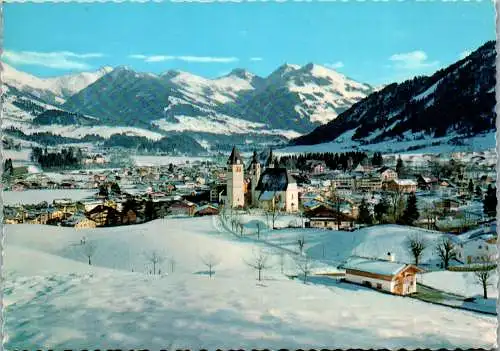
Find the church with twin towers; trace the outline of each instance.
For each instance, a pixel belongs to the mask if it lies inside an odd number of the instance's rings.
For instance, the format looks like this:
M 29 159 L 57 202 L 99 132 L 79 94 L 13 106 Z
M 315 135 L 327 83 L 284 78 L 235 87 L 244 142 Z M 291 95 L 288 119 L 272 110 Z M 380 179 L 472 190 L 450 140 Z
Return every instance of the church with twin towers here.
M 237 148 L 234 146 L 227 162 L 227 172 L 226 176 L 227 182 L 225 204 L 227 207 L 234 208 L 255 207 L 267 210 L 272 209 L 277 209 L 284 212 L 297 212 L 299 208 L 299 199 L 297 183 L 294 177 L 290 175 L 287 169 L 276 166 L 272 151 L 271 149 L 263 166 L 261 164 L 255 150 L 252 157 L 246 168 L 243 159 Z

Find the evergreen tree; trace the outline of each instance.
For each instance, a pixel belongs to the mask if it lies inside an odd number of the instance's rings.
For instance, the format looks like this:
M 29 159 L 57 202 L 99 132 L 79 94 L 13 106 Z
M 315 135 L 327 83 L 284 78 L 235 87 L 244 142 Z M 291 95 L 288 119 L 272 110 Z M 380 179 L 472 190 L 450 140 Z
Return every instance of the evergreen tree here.
M 475 188 L 475 194 L 477 197 L 482 199 L 483 197 L 483 193 L 481 188 L 478 184 Z
M 475 194 L 474 193 L 474 185 L 472 179 L 470 179 L 468 185 L 468 193 L 471 195 Z
M 363 198 L 360 205 L 359 209 L 358 222 L 362 224 L 372 224 L 373 222 L 373 218 L 365 198 Z
M 402 219 L 404 224 L 411 225 L 419 218 L 419 213 L 417 205 L 417 198 L 414 192 L 408 196 L 406 207 L 404 211 Z
M 102 184 L 99 187 L 98 195 L 101 196 L 105 197 L 107 199 L 109 196 L 108 190 L 106 185 Z
M 117 195 L 121 194 L 121 190 L 119 186 L 116 182 L 112 182 L 114 183 L 111 183 L 110 189 L 111 193 L 117 194 Z
M 13 174 L 13 166 L 12 161 L 9 157 L 4 163 L 3 176 L 6 177 L 11 177 Z
M 386 195 L 384 194 L 382 198 L 380 200 L 374 207 L 375 218 L 379 223 L 383 222 L 384 218 L 384 217 L 388 212 L 390 206 L 389 201 Z
M 145 219 L 146 221 L 150 221 L 154 219 L 154 205 L 151 196 L 149 196 L 147 201 L 146 201 L 144 213 Z
M 404 165 L 402 160 L 400 156 L 397 161 L 396 170 L 397 173 L 400 178 L 403 176 L 404 170 Z
M 497 201 L 496 192 L 496 188 L 491 186 L 489 184 L 483 201 L 483 209 L 485 214 L 489 217 L 496 217 L 496 211 Z

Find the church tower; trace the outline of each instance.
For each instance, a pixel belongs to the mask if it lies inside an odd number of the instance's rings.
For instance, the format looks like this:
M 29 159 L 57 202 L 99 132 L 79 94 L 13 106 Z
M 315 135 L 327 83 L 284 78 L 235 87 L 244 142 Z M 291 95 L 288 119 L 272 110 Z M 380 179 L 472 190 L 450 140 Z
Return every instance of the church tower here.
M 252 206 L 256 206 L 258 205 L 256 188 L 260 178 L 261 174 L 261 165 L 258 159 L 257 153 L 258 152 L 254 151 L 251 163 L 250 164 L 248 169 L 250 177 L 251 193 Z
M 227 162 L 227 190 L 226 188 L 227 196 L 227 200 L 226 205 L 232 208 L 243 207 L 245 203 L 244 200 L 244 167 L 242 159 L 240 153 L 234 146 L 232 152 Z
M 274 164 L 275 160 L 273 154 L 272 148 L 271 147 L 269 154 L 269 155 L 266 161 L 265 166 L 267 168 L 274 168 Z

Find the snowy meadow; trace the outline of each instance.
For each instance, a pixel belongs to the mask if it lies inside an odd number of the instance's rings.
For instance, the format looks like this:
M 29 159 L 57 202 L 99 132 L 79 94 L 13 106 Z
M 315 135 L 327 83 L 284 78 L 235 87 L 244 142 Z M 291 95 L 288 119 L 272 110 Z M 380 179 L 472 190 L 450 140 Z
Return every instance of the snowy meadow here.
M 217 217 L 163 219 L 132 226 L 80 230 L 42 225 L 6 225 L 4 302 L 6 309 L 6 349 L 31 348 L 187 348 L 191 349 L 242 348 L 456 348 L 496 347 L 497 317 L 430 304 L 413 299 L 385 294 L 314 273 L 335 272 L 337 265 L 349 255 L 366 251 L 382 256 L 389 248 L 403 259 L 405 254 L 402 242 L 408 227 L 386 226 L 375 229 L 366 228 L 353 233 L 304 229 L 263 230 L 258 240 L 252 227 L 257 219 L 249 215 L 243 239 L 231 232 Z M 306 282 L 288 277 L 298 275 L 296 239 L 299 235 L 305 238 L 304 252 L 311 258 L 311 274 Z M 260 282 L 255 264 L 260 256 L 266 257 Z M 421 232 L 430 237 L 436 234 Z

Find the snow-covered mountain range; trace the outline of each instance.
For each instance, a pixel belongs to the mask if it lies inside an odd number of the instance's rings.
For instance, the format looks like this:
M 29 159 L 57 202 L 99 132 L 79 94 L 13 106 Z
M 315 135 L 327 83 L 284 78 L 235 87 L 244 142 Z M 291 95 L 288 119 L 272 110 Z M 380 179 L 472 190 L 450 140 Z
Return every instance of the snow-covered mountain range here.
M 171 134 L 195 135 L 203 139 L 213 139 L 221 135 L 227 140 L 232 136 L 240 138 L 243 134 L 248 142 L 266 139 L 285 141 L 310 131 L 316 126 L 334 119 L 351 105 L 375 90 L 369 85 L 356 82 L 335 71 L 313 64 L 302 66 L 284 64 L 264 79 L 243 69 L 235 69 L 228 74 L 214 79 L 208 79 L 186 72 L 172 70 L 159 75 L 136 72 L 129 67 L 121 66 L 116 68 L 104 67 L 97 71 L 53 78 L 38 78 L 3 64 L 4 100 L 4 127 L 12 126 L 25 132 L 42 131 L 69 137 L 83 137 L 91 131 L 105 137 L 109 135 L 109 129 L 119 128 L 135 135 L 139 134 L 152 139 Z M 43 115 L 43 127 L 32 125 L 32 121 L 40 122 L 42 118 L 34 119 L 48 109 L 50 113 Z M 65 122 L 64 114 L 56 113 L 57 118 L 48 118 L 54 114 L 52 110 L 61 110 L 69 113 Z
M 496 53 L 494 40 L 486 43 L 468 56 L 428 77 L 417 77 L 399 84 L 391 84 L 355 104 L 337 118 L 292 141 L 292 145 L 309 145 L 340 142 L 351 147 L 363 147 L 399 142 L 413 142 L 420 141 L 421 145 L 437 143 L 444 138 L 457 145 L 468 139 L 494 132 L 496 119 L 495 106 L 495 65 Z M 411 147 L 416 149 L 420 146 L 414 143 Z

